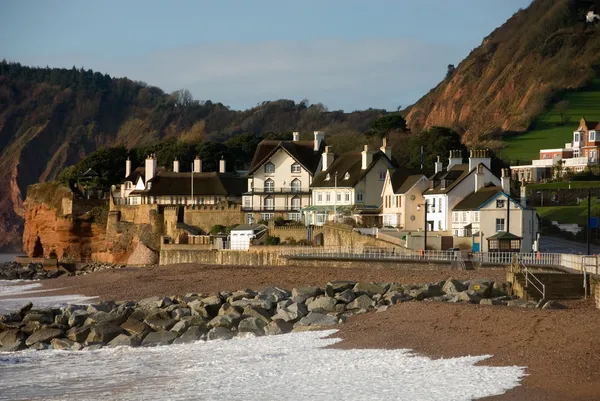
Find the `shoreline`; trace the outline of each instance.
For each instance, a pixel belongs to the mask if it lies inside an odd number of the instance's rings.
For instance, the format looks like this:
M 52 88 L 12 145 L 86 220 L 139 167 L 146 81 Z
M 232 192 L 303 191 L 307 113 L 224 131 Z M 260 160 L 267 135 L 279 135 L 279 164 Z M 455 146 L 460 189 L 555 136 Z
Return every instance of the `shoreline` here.
M 407 302 L 391 306 L 384 312 L 352 316 L 346 323 L 333 327 L 338 331 L 331 335 L 343 340 L 329 347 L 341 349 L 394 349 L 405 348 L 434 359 L 475 355 L 494 355 L 479 364 L 494 366 L 525 366 L 526 375 L 519 386 L 502 395 L 484 398 L 488 400 L 600 400 L 600 355 L 593 351 L 600 349 L 600 310 L 596 309 L 592 300 L 563 302 L 570 307 L 564 310 L 546 310 L 464 304 L 450 304 L 434 302 Z M 236 291 L 247 287 L 256 290 L 275 285 L 290 290 L 296 285 L 322 285 L 331 280 L 353 280 L 367 282 L 398 282 L 403 283 L 434 282 L 452 277 L 461 280 L 486 277 L 499 281 L 505 281 L 505 269 L 485 269 L 466 271 L 446 269 L 430 270 L 408 269 L 365 269 L 225 266 L 204 266 L 188 264 L 147 268 L 128 268 L 102 271 L 87 275 L 39 281 L 48 295 L 80 294 L 90 296 L 96 295 L 103 300 L 141 299 L 150 296 L 164 296 L 194 292 Z

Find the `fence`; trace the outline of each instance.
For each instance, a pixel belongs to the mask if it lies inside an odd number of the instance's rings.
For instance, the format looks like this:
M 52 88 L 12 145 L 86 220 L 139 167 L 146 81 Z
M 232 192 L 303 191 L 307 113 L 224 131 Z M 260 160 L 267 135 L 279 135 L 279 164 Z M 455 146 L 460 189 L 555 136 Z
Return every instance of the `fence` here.
M 396 260 L 400 261 L 405 260 L 438 261 L 455 262 L 461 259 L 461 252 L 451 251 L 436 251 L 432 250 L 424 251 L 420 251 L 404 249 L 397 247 L 364 247 L 360 248 L 344 247 L 336 247 L 314 248 L 299 247 L 289 249 L 284 255 L 290 257 L 312 258 L 335 259 L 368 259 L 391 260 Z

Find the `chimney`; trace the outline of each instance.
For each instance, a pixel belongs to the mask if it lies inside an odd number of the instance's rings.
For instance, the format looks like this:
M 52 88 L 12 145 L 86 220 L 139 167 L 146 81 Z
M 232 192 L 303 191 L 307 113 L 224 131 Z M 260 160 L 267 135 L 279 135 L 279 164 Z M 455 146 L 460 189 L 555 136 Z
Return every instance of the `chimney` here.
M 435 173 L 441 172 L 443 169 L 443 167 L 440 156 L 437 156 L 437 160 L 434 165 L 435 167 Z
M 458 165 L 463 163 L 462 152 L 461 150 L 451 150 L 449 156 L 449 163 L 446 170 L 450 170 L 453 166 Z
M 126 166 L 125 177 L 128 177 L 131 173 L 131 161 L 129 157 L 128 157 L 126 161 Z
M 489 152 L 486 148 L 485 150 L 471 150 L 469 160 L 469 172 L 478 165 L 476 164 L 482 163 L 489 169 L 491 169 L 491 158 Z
M 325 133 L 321 131 L 314 131 L 314 151 L 319 151 L 320 149 L 321 143 L 324 139 L 325 137 Z
M 179 167 L 179 162 L 176 157 L 173 162 L 173 172 L 178 173 L 179 173 L 180 169 L 179 170 L 180 165 Z
M 502 189 L 503 192 L 510 196 L 511 179 L 510 174 L 510 169 L 506 168 L 502 169 L 501 183 Z
M 219 162 L 219 173 L 225 173 L 226 171 L 226 162 L 222 156 Z
M 485 183 L 485 176 L 483 172 L 483 166 L 484 165 L 480 164 L 476 166 L 475 183 L 475 192 L 479 191 L 480 189 L 484 187 Z
M 156 172 L 157 162 L 155 156 L 155 154 L 149 154 L 145 161 L 145 181 L 146 185 L 148 185 L 147 183 L 155 176 Z
M 325 151 L 322 155 L 322 171 L 326 171 L 330 167 L 334 160 L 334 154 L 330 152 L 330 147 L 326 145 L 325 150 Z
M 193 172 L 200 173 L 202 172 L 202 162 L 198 155 L 197 157 L 196 155 L 193 166 Z
M 383 143 L 380 149 L 388 158 L 390 161 L 392 156 L 391 151 L 391 146 L 390 148 L 387 144 L 387 138 L 385 137 L 383 137 Z
M 362 164 L 361 169 L 365 170 L 371 163 L 373 159 L 373 155 L 369 150 L 369 149 L 368 145 L 364 145 L 364 149 L 361 153 L 362 157 Z
M 300 133 L 296 131 L 292 133 L 293 135 L 293 141 L 295 142 L 300 140 Z

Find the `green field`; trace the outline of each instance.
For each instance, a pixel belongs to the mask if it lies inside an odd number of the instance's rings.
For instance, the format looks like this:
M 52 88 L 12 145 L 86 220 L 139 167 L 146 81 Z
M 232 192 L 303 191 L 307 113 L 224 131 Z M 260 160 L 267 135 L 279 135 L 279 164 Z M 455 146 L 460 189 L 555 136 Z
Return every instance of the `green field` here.
M 571 183 L 567 182 L 557 182 L 538 184 L 527 184 L 527 189 L 535 190 L 546 189 L 568 189 L 591 188 L 600 188 L 600 181 L 572 181 Z
M 587 200 L 576 206 L 562 206 L 540 207 L 536 208 L 538 214 L 543 218 L 545 218 L 551 221 L 557 221 L 560 223 L 574 223 L 585 226 L 587 217 Z M 591 202 L 591 217 L 596 217 L 600 216 L 600 204 L 596 203 L 596 198 L 592 197 Z
M 560 116 L 551 106 L 535 120 L 529 132 L 510 136 L 505 138 L 507 146 L 500 151 L 500 155 L 506 162 L 513 163 L 517 161 L 528 161 L 539 158 L 539 149 L 563 148 L 566 142 L 570 142 L 572 138 L 572 132 L 576 129 L 581 117 L 585 117 L 589 121 L 600 121 L 600 80 L 595 79 L 590 86 L 578 91 L 566 91 L 561 98 L 570 102 L 566 113 L 568 120 L 564 125 L 560 126 Z

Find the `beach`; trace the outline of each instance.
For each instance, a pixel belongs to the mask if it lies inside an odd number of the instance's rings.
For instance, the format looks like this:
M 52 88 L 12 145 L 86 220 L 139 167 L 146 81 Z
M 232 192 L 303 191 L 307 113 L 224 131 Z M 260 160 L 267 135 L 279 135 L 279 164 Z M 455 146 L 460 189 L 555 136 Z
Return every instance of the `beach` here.
M 527 374 L 519 386 L 489 400 L 600 400 L 600 314 L 592 300 L 564 302 L 570 308 L 562 310 L 545 310 L 510 307 L 428 302 L 408 302 L 395 305 L 380 313 L 369 313 L 352 317 L 332 335 L 343 340 L 330 346 L 339 349 L 410 349 L 419 354 L 434 358 L 494 355 L 479 363 L 486 366 L 524 366 Z M 259 290 L 269 286 L 278 286 L 289 289 L 302 285 L 322 285 L 331 280 L 352 280 L 370 282 L 388 282 L 415 283 L 436 282 L 451 277 L 462 280 L 482 277 L 504 282 L 506 272 L 502 269 L 482 269 L 471 271 L 444 269 L 369 269 L 224 266 L 205 266 L 189 264 L 146 268 L 127 268 L 103 271 L 83 276 L 65 277 L 40 282 L 47 295 L 69 295 L 96 296 L 105 300 L 136 300 L 155 295 L 166 296 L 191 292 L 207 293 L 248 288 Z

